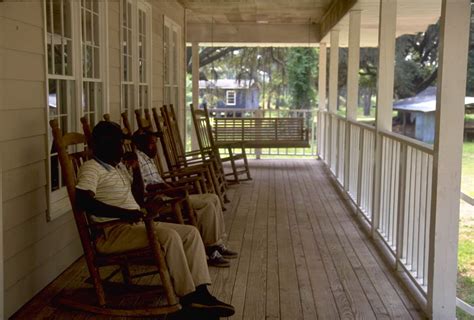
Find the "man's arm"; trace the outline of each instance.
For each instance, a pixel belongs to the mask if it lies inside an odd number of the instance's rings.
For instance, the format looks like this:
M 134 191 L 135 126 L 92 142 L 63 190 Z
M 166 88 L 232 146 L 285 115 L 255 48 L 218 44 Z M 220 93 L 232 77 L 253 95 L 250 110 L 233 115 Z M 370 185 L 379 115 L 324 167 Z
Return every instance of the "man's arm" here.
M 143 216 L 142 212 L 138 210 L 131 210 L 125 209 L 118 207 L 109 205 L 95 199 L 95 195 L 92 191 L 79 189 L 76 188 L 76 204 L 90 214 L 100 217 L 117 218 L 127 221 L 132 222 L 136 222 L 140 220 Z
M 131 188 L 132 189 L 132 193 L 134 197 L 136 202 L 141 206 L 139 207 L 144 207 L 145 197 L 145 193 L 144 184 L 140 171 L 140 170 L 138 165 L 134 167 L 132 167 L 133 177 Z

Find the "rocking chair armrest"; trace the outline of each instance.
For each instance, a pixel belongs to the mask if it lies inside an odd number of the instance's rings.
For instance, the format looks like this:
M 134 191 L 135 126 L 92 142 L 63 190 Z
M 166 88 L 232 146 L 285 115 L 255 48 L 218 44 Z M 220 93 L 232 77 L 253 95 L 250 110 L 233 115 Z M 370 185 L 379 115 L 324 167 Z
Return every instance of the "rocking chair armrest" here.
M 92 222 L 91 221 L 90 226 L 97 229 L 103 229 L 115 226 L 127 224 L 130 224 L 130 222 L 117 218 L 109 221 L 99 222 Z
M 214 156 L 210 156 L 205 158 L 187 159 L 180 159 L 180 163 L 184 165 L 191 166 L 199 165 L 203 165 L 204 166 L 209 164 L 216 159 L 215 158 Z
M 202 151 L 200 150 L 190 150 L 192 151 L 185 152 L 185 156 L 201 155 L 202 153 Z
M 188 166 L 173 169 L 169 172 L 183 172 L 188 174 L 188 175 L 192 173 L 196 174 L 197 173 L 203 173 L 207 171 L 211 163 L 208 161 L 204 161 L 200 160 L 200 163 L 187 163 Z
M 181 178 L 177 181 L 174 181 L 169 184 L 171 184 L 179 187 L 180 186 L 185 186 L 194 183 L 199 182 L 203 180 L 201 176 L 193 176 L 189 177 L 185 177 Z M 190 186 L 189 188 L 191 188 Z
M 170 194 L 178 192 L 183 192 L 185 195 L 191 188 L 190 186 L 186 184 L 186 185 L 175 187 L 168 188 L 150 192 L 147 192 L 146 195 L 147 198 L 153 198 L 157 196 L 162 196 L 171 197 L 171 199 L 161 199 L 164 205 L 165 204 L 172 203 L 176 196 L 172 195 L 173 196 L 168 195 Z
M 195 169 L 191 170 L 191 168 L 181 168 L 183 169 L 179 169 L 168 171 L 160 176 L 164 179 L 176 177 L 188 177 L 192 176 L 199 177 L 197 176 L 206 170 L 203 169 L 198 169 L 200 170 Z

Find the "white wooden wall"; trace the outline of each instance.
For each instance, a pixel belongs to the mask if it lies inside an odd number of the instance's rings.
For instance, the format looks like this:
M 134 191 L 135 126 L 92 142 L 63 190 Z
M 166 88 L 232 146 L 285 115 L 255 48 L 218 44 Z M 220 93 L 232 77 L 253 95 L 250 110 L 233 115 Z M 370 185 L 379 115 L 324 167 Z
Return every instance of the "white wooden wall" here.
M 45 85 L 44 28 L 42 1 L 19 2 L 11 0 L 0 2 L 0 41 L 0 55 L 5 56 L 0 67 L 0 100 L 0 147 L 2 167 L 0 174 L 2 180 L 0 217 L 3 217 L 3 229 L 4 249 L 3 253 L 4 273 L 5 316 L 9 317 L 64 270 L 83 253 L 71 213 L 50 222 L 46 221 L 47 200 L 46 143 L 46 134 L 49 129 L 46 124 Z M 162 57 L 163 48 L 162 39 L 163 15 L 166 15 L 184 28 L 184 9 L 173 0 L 150 1 L 153 5 L 153 34 L 152 38 L 153 54 L 152 106 L 161 107 L 163 100 Z M 108 29 L 109 81 L 108 89 L 110 101 L 109 111 L 113 120 L 118 121 L 120 114 L 120 46 L 119 1 L 108 1 Z

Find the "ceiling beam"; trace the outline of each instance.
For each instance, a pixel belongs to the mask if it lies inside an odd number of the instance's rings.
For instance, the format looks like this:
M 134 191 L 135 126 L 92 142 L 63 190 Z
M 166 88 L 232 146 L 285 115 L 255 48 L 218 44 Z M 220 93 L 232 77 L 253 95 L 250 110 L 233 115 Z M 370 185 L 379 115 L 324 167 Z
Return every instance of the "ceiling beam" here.
M 195 42 L 211 44 L 227 43 L 236 43 L 243 44 L 247 43 L 258 44 L 271 44 L 308 45 L 308 43 L 312 46 L 320 40 L 319 27 L 317 24 L 298 24 L 294 25 L 288 24 L 260 24 L 256 23 L 252 24 L 215 24 L 195 24 L 191 23 L 187 25 L 187 33 L 186 42 Z
M 357 2 L 357 0 L 334 0 L 331 5 L 327 11 L 323 16 L 320 22 L 320 28 L 319 32 L 321 39 L 325 37 L 332 28 L 340 21 Z

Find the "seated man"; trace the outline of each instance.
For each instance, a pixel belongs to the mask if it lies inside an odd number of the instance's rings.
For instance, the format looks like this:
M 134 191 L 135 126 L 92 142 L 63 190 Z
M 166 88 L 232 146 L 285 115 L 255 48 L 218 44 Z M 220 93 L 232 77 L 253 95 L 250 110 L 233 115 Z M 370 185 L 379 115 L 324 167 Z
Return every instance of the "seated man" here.
M 111 122 L 100 121 L 93 130 L 92 134 L 94 159 L 88 161 L 83 164 L 78 175 L 78 183 L 76 187 L 78 204 L 96 219 L 101 221 L 113 219 L 120 219 L 130 221 L 130 225 L 120 225 L 111 227 L 105 230 L 104 236 L 100 237 L 97 242 L 97 250 L 103 253 L 111 253 L 142 248 L 148 245 L 148 240 L 144 223 L 140 221 L 143 216 L 131 190 L 137 190 L 132 184 L 132 180 L 128 172 L 120 162 L 123 154 L 122 143 L 122 132 L 118 124 Z M 157 222 L 155 226 L 156 237 L 165 252 L 165 257 L 176 294 L 180 297 L 180 301 L 183 306 L 204 310 L 215 316 L 226 317 L 234 314 L 233 306 L 220 301 L 210 294 L 207 288 L 211 281 L 206 261 L 205 250 L 198 230 L 194 226 Z
M 217 195 L 213 194 L 194 194 L 189 196 L 190 204 L 196 213 L 198 226 L 209 258 L 208 262 L 210 266 L 224 267 L 228 267 L 230 262 L 226 259 L 236 258 L 238 254 L 235 252 L 225 247 L 223 240 L 225 236 L 225 226 L 221 204 Z M 137 148 L 137 155 L 141 176 L 147 192 L 152 192 L 159 191 L 166 194 L 166 189 L 173 187 L 166 183 L 161 177 L 153 160 L 157 154 L 157 141 L 155 136 L 151 132 L 139 130 L 133 134 L 133 141 Z

